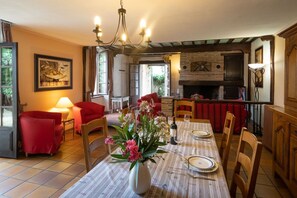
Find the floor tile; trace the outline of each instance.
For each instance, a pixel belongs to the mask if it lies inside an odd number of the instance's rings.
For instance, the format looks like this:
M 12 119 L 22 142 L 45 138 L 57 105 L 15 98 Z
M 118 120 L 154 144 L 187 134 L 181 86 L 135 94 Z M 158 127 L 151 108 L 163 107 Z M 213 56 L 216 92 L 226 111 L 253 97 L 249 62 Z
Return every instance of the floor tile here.
M 63 171 L 63 174 L 72 175 L 72 176 L 76 176 L 83 172 L 85 170 L 85 166 L 75 164 L 73 165 L 72 165 Z
M 10 163 L 5 162 L 1 162 L 0 165 L 0 171 L 6 170 L 7 169 L 15 165 Z
M 24 181 L 17 179 L 12 178 L 8 178 L 8 179 L 1 182 L 0 185 L 0 193 L 1 195 L 14 188 L 24 182 Z
M 65 191 L 64 189 L 61 189 L 59 190 L 50 197 L 53 198 L 59 198 L 61 194 L 62 195 Z
M 40 184 L 44 184 L 58 175 L 59 173 L 51 171 L 45 170 L 41 172 L 34 176 L 30 179 L 28 181 L 33 183 Z
M 260 185 L 256 185 L 255 192 L 255 193 L 257 197 L 270 198 L 282 198 L 279 192 L 272 186 Z
M 57 163 L 57 161 L 49 160 L 44 160 L 39 163 L 33 166 L 33 168 L 42 169 L 46 169 L 53 165 Z
M 18 174 L 13 176 L 13 178 L 20 179 L 20 180 L 24 180 L 24 181 L 29 179 L 41 172 L 43 170 L 33 168 L 29 168 Z
M 57 172 L 61 172 L 66 169 L 73 164 L 64 162 L 59 162 L 55 164 L 47 169 L 47 170 Z
M 27 167 L 18 165 L 14 165 L 16 166 L 13 166 L 0 172 L 0 176 L 1 175 L 9 177 L 16 175 L 25 170 L 29 168 Z
M 76 177 L 66 185 L 62 188 L 65 190 L 66 190 L 75 184 L 80 178 L 81 177 Z
M 34 191 L 35 189 L 39 187 L 39 185 L 27 182 L 25 182 L 16 187 L 4 194 L 4 196 L 16 198 L 21 197 L 23 197 Z
M 46 186 L 54 188 L 60 189 L 62 188 L 70 182 L 74 177 L 72 176 L 66 175 L 61 173 L 55 177 L 44 184 Z
M 26 196 L 26 198 L 47 198 L 55 194 L 58 190 L 58 189 L 48 187 L 44 186 L 41 186 Z

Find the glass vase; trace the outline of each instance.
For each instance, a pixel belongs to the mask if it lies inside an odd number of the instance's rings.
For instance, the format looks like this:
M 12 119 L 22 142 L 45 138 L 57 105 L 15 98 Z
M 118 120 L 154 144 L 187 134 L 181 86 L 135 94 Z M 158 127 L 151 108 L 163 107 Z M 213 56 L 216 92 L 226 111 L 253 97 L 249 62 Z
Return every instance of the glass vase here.
M 143 194 L 148 191 L 151 185 L 151 177 L 150 172 L 148 168 L 146 163 L 139 163 L 139 164 L 134 166 L 132 170 L 130 171 L 129 180 L 129 185 L 132 190 L 137 194 Z

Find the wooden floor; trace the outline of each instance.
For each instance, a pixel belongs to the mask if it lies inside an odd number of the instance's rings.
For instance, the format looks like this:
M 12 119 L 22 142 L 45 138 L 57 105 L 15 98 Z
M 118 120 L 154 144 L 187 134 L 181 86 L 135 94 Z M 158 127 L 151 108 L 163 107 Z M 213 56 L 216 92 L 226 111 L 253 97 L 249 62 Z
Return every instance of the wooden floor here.
M 58 197 L 66 190 L 82 177 L 86 174 L 84 163 L 84 155 L 81 136 L 75 134 L 72 140 L 72 133 L 66 133 L 66 140 L 62 145 L 59 152 L 53 156 L 45 155 L 31 155 L 27 158 L 21 156 L 18 160 L 10 159 L 0 158 L 0 198 L 5 197 Z M 272 157 L 270 151 L 264 148 L 262 152 L 261 164 L 259 169 L 255 193 L 254 197 L 275 198 L 283 197 L 288 198 L 292 197 L 283 182 L 279 179 L 274 177 L 272 171 Z M 227 178 L 229 185 L 233 169 L 239 136 L 235 135 L 232 143 L 228 167 Z M 221 134 L 215 134 L 217 142 L 220 142 Z

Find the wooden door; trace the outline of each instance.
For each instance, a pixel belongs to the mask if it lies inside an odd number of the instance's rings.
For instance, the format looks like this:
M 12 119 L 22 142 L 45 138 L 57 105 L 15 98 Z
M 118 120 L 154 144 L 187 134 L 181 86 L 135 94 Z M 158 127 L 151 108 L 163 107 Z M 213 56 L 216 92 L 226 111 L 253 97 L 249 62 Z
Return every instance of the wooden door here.
M 139 74 L 140 66 L 139 64 L 130 64 L 129 67 L 129 95 L 131 99 L 131 103 L 132 105 L 136 105 L 139 98 L 140 90 L 139 91 L 140 85 L 140 78 Z
M 0 67 L 1 71 L 0 80 L 1 95 L 0 100 L 0 157 L 17 158 L 17 124 L 17 120 L 18 112 L 17 105 L 18 101 L 17 84 L 17 43 L 0 43 Z

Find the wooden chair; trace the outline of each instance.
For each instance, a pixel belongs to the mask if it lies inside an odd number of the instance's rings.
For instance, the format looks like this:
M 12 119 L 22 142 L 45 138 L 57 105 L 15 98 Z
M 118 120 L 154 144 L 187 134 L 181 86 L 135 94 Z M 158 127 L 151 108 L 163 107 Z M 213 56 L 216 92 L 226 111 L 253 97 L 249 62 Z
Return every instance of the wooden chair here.
M 110 147 L 104 143 L 104 141 L 107 136 L 108 130 L 106 117 L 101 117 L 103 118 L 96 119 L 91 121 L 86 124 L 81 125 L 82 129 L 82 133 L 84 148 L 85 159 L 86 169 L 88 173 L 107 153 L 110 153 Z M 103 133 L 103 137 L 101 136 L 102 137 L 90 138 L 89 133 L 100 127 L 102 127 Z M 105 147 L 106 152 L 102 155 L 99 156 L 95 154 L 98 154 L 99 149 L 98 148 L 103 144 Z
M 174 116 L 177 118 L 183 118 L 185 114 L 186 115 L 190 115 L 192 119 L 194 118 L 195 114 L 195 101 L 181 100 L 175 100 L 174 103 Z
M 260 160 L 262 148 L 262 143 L 258 141 L 257 140 L 256 136 L 249 132 L 246 128 L 242 128 L 242 130 L 238 148 L 236 160 L 236 164 L 232 180 L 230 189 L 230 193 L 231 197 L 235 197 L 236 195 L 236 190 L 238 186 L 242 193 L 242 197 L 247 198 L 252 198 L 254 193 L 256 182 L 257 176 Z M 247 143 L 250 147 L 252 151 L 251 155 L 249 156 L 245 153 L 243 152 L 247 150 L 248 149 L 244 147 Z M 243 179 L 245 178 L 242 176 L 243 173 L 240 174 L 240 170 L 242 166 L 244 170 L 247 178 Z
M 236 119 L 234 115 L 228 111 L 227 110 L 224 125 L 222 137 L 221 144 L 219 149 L 219 153 L 222 161 L 222 165 L 226 176 L 227 171 L 227 167 L 229 154 L 234 127 L 235 123 L 235 119 Z

